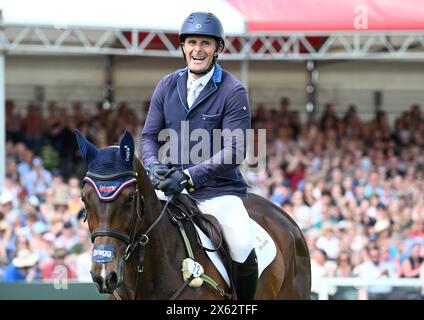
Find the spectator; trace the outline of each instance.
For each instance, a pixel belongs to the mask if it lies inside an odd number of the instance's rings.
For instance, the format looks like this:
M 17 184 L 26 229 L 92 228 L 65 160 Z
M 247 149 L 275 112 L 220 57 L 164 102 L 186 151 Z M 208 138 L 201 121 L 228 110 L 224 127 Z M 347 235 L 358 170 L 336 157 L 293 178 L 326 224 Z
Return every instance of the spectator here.
M 89 231 L 85 228 L 81 226 L 78 230 L 78 237 L 79 241 L 77 245 L 76 245 L 70 250 L 74 252 L 73 259 L 73 264 L 76 271 L 76 276 L 78 281 L 83 282 L 91 282 L 92 280 L 90 272 L 92 260 L 92 254 L 91 256 L 92 248 L 92 244 L 89 237 Z
M 317 299 L 319 292 L 319 288 L 315 283 L 316 280 L 320 278 L 334 276 L 336 268 L 335 262 L 327 260 L 327 255 L 325 251 L 320 249 L 314 249 L 311 254 L 311 264 L 312 286 L 311 290 L 312 299 Z M 332 295 L 336 292 L 336 288 L 332 286 L 329 290 L 329 294 Z
M 45 193 L 46 189 L 51 186 L 52 182 L 52 176 L 50 172 L 46 170 L 43 166 L 42 160 L 37 156 L 32 162 L 32 168 L 26 175 L 22 177 L 22 183 L 26 190 L 29 196 L 35 195 L 40 196 Z
M 29 148 L 33 150 L 37 154 L 41 153 L 42 136 L 42 132 L 43 128 L 42 119 L 41 115 L 33 103 L 30 103 L 27 108 L 27 114 L 23 121 L 25 129 L 26 142 L 27 142 Z
M 354 274 L 361 278 L 370 279 L 393 278 L 397 278 L 396 270 L 389 264 L 380 261 L 380 251 L 377 247 L 368 249 L 368 259 L 354 269 Z M 373 285 L 368 287 L 367 291 L 368 299 L 372 300 L 376 300 L 387 299 L 392 290 L 392 286 L 382 285 Z
M 6 282 L 14 282 L 19 281 L 28 282 L 32 282 L 40 279 L 40 272 L 38 266 L 38 262 L 39 258 L 37 254 L 25 249 L 18 251 L 17 255 L 8 266 L 6 269 L 3 281 Z
M 352 264 L 349 253 L 347 251 L 343 251 L 339 253 L 339 254 L 336 260 L 337 266 L 335 272 L 335 277 L 344 277 L 349 278 L 354 276 L 353 271 Z M 343 286 L 337 288 L 337 291 L 333 297 L 333 299 L 337 300 L 341 299 L 342 300 L 353 300 L 357 299 L 357 293 L 354 287 Z
M 326 223 L 323 228 L 323 235 L 318 238 L 316 244 L 317 247 L 325 252 L 329 259 L 335 261 L 338 255 L 341 248 L 340 247 L 340 240 L 337 236 L 335 230 L 337 230 L 336 226 L 329 223 Z
M 0 221 L 0 282 L 2 278 L 3 278 L 5 270 L 9 260 L 8 257 L 6 249 L 6 244 L 8 243 L 10 236 L 10 228 L 7 222 L 1 216 Z
M 61 234 L 56 240 L 56 244 L 59 246 L 63 247 L 67 250 L 69 250 L 75 245 L 78 243 L 78 238 L 74 232 L 74 228 L 71 222 L 68 221 L 63 224 L 63 228 L 61 232 Z
M 5 191 L 0 196 L 0 204 L 2 207 L 2 211 L 4 216 L 6 220 L 10 225 L 14 225 L 19 218 L 20 220 L 20 213 L 18 209 L 14 207 L 13 203 L 14 201 L 13 195 L 9 192 Z
M 419 278 L 420 273 L 420 269 L 423 264 L 424 260 L 424 257 L 421 256 L 421 245 L 419 244 L 413 244 L 411 251 L 411 253 L 409 257 L 403 261 L 401 268 L 402 268 L 402 276 L 408 278 Z
M 65 260 L 67 256 L 67 251 L 63 248 L 56 247 L 52 255 L 53 260 L 45 263 L 41 267 L 41 274 L 43 280 L 62 279 L 76 279 L 75 271 L 71 267 Z
M 6 100 L 6 117 L 5 121 L 6 125 L 6 138 L 7 140 L 11 140 L 16 143 L 16 142 L 20 142 L 24 140 L 24 137 L 22 133 L 22 118 L 21 114 L 15 111 L 15 106 L 14 101 L 10 100 Z

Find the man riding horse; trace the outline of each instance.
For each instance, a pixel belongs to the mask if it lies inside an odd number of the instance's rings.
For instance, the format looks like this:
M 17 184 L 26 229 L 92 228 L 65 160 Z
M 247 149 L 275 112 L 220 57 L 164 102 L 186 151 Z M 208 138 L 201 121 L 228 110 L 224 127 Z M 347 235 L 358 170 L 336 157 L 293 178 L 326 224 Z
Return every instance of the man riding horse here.
M 190 197 L 195 200 L 200 210 L 216 217 L 219 222 L 231 255 L 233 279 L 238 299 L 251 299 L 255 297 L 258 275 L 258 268 L 248 213 L 242 201 L 247 195 L 247 185 L 238 168 L 246 156 L 247 131 L 250 127 L 251 118 L 247 92 L 242 83 L 217 63 L 218 56 L 224 49 L 224 34 L 222 24 L 214 14 L 202 12 L 196 12 L 189 15 L 183 23 L 179 35 L 180 44 L 187 67 L 168 75 L 161 79 L 154 91 L 141 139 L 143 161 L 148 170 L 149 176 L 159 195 L 162 191 L 167 196 L 187 192 Z M 197 129 L 206 129 L 209 133 L 208 137 L 202 136 L 201 143 L 207 146 L 207 151 L 214 146 L 213 154 L 199 161 L 187 160 L 188 155 L 195 145 L 191 135 Z M 171 156 L 167 165 L 161 160 L 159 151 L 166 141 L 160 140 L 161 134 L 164 129 L 173 131 L 168 140 L 171 151 Z M 216 129 L 227 130 L 241 134 L 220 137 L 224 145 L 216 150 L 217 141 L 212 132 Z M 203 148 L 203 156 L 207 153 Z

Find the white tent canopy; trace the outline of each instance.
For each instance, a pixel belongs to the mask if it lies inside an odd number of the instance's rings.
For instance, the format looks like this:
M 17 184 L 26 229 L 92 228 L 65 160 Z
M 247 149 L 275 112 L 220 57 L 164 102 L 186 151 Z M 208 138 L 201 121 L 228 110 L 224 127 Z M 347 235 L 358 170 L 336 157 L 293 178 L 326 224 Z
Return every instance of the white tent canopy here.
M 193 11 L 203 11 L 214 12 L 222 21 L 226 35 L 236 35 L 245 33 L 245 23 L 242 15 L 232 6 L 224 0 L 143 0 L 139 1 L 131 0 L 75 0 L 69 1 L 47 0 L 0 0 L 0 7 L 5 25 L 15 25 L 54 26 L 58 28 L 107 28 L 153 30 L 168 31 L 177 33 L 183 20 Z
M 180 53 L 177 36 L 181 23 L 192 11 L 207 11 L 215 13 L 223 23 L 226 39 L 226 49 L 219 59 L 240 61 L 253 60 L 290 60 L 379 59 L 424 59 L 424 44 L 422 31 L 404 30 L 385 32 L 378 30 L 347 30 L 340 32 L 324 29 L 297 31 L 280 26 L 279 22 L 288 23 L 298 16 L 309 21 L 314 17 L 322 22 L 321 15 L 315 15 L 315 9 L 308 15 L 306 4 L 317 6 L 312 0 L 302 0 L 305 8 L 290 4 L 296 0 L 244 0 L 240 2 L 236 0 L 77 0 L 70 1 L 59 0 L 0 0 L 1 17 L 0 22 L 0 48 L 9 54 L 31 53 L 40 54 L 85 54 L 178 57 Z M 265 31 L 253 27 L 257 21 L 261 25 L 267 22 L 266 17 L 272 13 L 279 19 L 275 24 L 275 28 Z M 283 4 L 289 6 L 286 13 L 276 10 Z M 373 15 L 373 23 L 378 22 L 379 15 Z M 377 5 L 382 0 L 366 0 Z M 241 4 L 252 5 L 246 9 Z M 414 3 L 420 0 L 407 0 Z

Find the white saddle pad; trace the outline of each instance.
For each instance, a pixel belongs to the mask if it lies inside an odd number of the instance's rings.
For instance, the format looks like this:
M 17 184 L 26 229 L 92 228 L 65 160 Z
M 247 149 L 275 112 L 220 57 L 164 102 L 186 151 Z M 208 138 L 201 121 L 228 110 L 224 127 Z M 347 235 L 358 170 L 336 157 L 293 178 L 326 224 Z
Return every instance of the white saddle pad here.
M 258 279 L 262 273 L 267 266 L 273 261 L 276 256 L 276 252 L 277 252 L 275 244 L 273 240 L 267 232 L 257 223 L 252 219 L 250 219 L 251 225 L 251 230 L 254 230 L 255 240 L 255 249 L 258 261 Z M 207 254 L 212 262 L 218 270 L 229 287 L 230 285 L 229 276 L 217 252 L 206 251 Z M 196 226 L 198 232 L 201 240 L 204 247 L 209 248 L 213 248 L 213 245 L 210 239 L 204 234 L 202 230 Z M 159 190 L 155 190 L 157 195 L 159 199 L 167 201 L 168 197 L 163 194 L 163 192 Z M 185 189 L 182 193 L 188 193 Z
M 267 232 L 258 224 L 254 220 L 250 219 L 252 230 L 254 230 L 255 238 L 255 249 L 258 261 L 258 278 L 267 266 L 273 261 L 276 256 L 276 252 L 277 252 L 275 244 L 273 240 Z M 229 277 L 223 263 L 216 252 L 206 251 L 208 256 L 220 273 L 226 282 L 229 287 L 230 285 Z M 209 248 L 213 248 L 213 245 L 210 239 L 204 234 L 202 230 L 196 226 L 198 232 L 201 240 L 204 247 Z

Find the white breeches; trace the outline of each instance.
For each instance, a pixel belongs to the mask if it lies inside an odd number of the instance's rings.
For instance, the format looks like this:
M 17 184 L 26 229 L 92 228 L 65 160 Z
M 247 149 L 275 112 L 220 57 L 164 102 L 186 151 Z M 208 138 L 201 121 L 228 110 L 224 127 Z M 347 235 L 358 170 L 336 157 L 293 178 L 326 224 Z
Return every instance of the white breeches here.
M 253 248 L 254 248 L 254 241 L 251 230 L 250 223 L 250 219 L 247 211 L 242 201 L 239 197 L 231 195 L 225 195 L 212 198 L 205 200 L 196 201 L 201 212 L 212 215 L 218 220 L 229 248 L 232 260 L 240 263 L 244 263 Z M 167 197 L 160 191 L 155 190 L 160 199 L 166 199 Z

